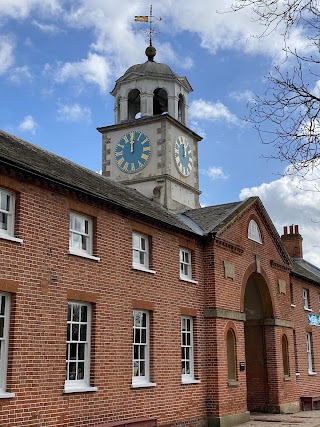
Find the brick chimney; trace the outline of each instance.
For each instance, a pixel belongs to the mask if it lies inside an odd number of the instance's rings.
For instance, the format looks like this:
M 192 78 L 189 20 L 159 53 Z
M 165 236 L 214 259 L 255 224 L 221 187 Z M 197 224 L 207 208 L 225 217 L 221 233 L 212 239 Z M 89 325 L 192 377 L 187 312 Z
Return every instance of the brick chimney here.
M 303 258 L 302 243 L 303 239 L 301 235 L 299 233 L 298 225 L 290 225 L 289 227 L 285 226 L 284 227 L 284 233 L 281 237 L 281 239 L 288 253 L 291 258 Z

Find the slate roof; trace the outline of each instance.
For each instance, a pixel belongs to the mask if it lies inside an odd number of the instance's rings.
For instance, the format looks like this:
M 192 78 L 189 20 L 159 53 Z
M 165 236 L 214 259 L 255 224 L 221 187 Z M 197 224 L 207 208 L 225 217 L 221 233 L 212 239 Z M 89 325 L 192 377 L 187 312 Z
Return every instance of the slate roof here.
M 116 207 L 132 213 L 138 216 L 147 217 L 152 220 L 185 231 L 194 233 L 191 228 L 182 221 L 177 216 L 135 190 L 125 186 L 99 174 L 91 171 L 77 164 L 38 147 L 5 132 L 0 130 L 0 163 L 5 163 L 26 171 L 31 174 L 40 176 L 64 186 L 80 191 L 104 201 Z
M 229 222 L 232 218 L 233 214 L 238 211 L 239 208 L 246 202 L 240 201 L 241 202 L 236 202 L 218 205 L 185 211 L 183 214 L 192 220 L 203 230 L 204 234 L 207 234 L 217 232 L 225 221 Z
M 293 275 L 298 276 L 320 285 L 320 269 L 314 265 L 305 260 L 301 258 L 295 258 L 297 259 L 292 259 L 293 266 L 292 273 Z

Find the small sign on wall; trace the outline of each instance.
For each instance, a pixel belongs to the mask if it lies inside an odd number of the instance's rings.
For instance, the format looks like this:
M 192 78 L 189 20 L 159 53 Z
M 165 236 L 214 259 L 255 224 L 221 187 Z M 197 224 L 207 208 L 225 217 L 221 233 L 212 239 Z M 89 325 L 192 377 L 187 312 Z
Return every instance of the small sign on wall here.
M 241 371 L 245 371 L 245 362 L 240 362 L 239 366 L 240 370 Z
M 310 314 L 309 312 L 308 317 L 308 321 L 309 325 L 318 326 L 320 326 L 320 316 L 314 314 Z

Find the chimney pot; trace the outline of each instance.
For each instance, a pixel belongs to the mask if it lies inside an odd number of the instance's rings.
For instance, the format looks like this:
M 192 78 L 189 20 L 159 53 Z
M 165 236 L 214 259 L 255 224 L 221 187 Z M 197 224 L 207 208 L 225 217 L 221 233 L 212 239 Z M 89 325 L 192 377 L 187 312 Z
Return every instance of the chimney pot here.
M 284 226 L 284 234 L 287 235 L 288 231 L 288 227 L 286 226 Z
M 294 234 L 293 231 L 293 225 L 290 225 L 290 234 Z
M 298 225 L 295 225 L 295 234 L 299 234 L 299 230 Z

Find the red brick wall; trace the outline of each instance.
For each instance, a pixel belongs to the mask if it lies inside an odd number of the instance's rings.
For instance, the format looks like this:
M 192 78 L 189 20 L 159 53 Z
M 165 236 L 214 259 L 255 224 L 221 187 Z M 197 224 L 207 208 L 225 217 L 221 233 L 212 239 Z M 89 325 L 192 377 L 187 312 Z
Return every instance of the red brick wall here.
M 0 427 L 61 426 L 90 426 L 100 423 L 132 418 L 156 416 L 160 425 L 183 421 L 196 423 L 206 416 L 205 401 L 204 351 L 206 342 L 202 326 L 204 301 L 202 259 L 200 246 L 194 240 L 194 277 L 199 285 L 179 280 L 179 236 L 149 225 L 152 236 L 152 268 L 157 271 L 154 275 L 132 269 L 132 220 L 121 214 L 93 205 L 77 202 L 59 194 L 36 186 L 10 181 L 9 188 L 14 189 L 16 184 L 19 191 L 17 215 L 20 223 L 16 230 L 23 244 L 0 239 L 0 290 L 14 293 L 11 320 L 7 390 L 16 393 L 16 398 L 0 400 Z M 64 394 L 67 308 L 68 297 L 93 302 L 91 383 L 99 390 L 91 393 Z M 144 307 L 152 307 L 151 350 L 151 379 L 158 384 L 153 388 L 131 389 L 132 343 L 132 310 L 139 300 Z M 93 215 L 96 229 L 95 254 L 102 259 L 98 262 L 68 254 L 70 209 Z M 195 373 L 201 384 L 181 385 L 180 321 L 181 311 L 195 313 Z M 1 176 L 0 185 L 5 185 Z
M 0 176 L 0 185 L 17 192 L 16 234 L 24 241 L 20 244 L 0 239 L 0 290 L 12 293 L 11 323 L 7 388 L 17 396 L 11 399 L 0 399 L 0 427 L 74 427 L 87 427 L 104 422 L 111 422 L 130 418 L 157 417 L 159 425 L 182 424 L 198 425 L 208 416 L 221 416 L 247 411 L 247 394 L 246 371 L 240 373 L 239 362 L 245 362 L 245 338 L 243 321 L 226 317 L 205 317 L 205 309 L 216 308 L 228 310 L 239 314 L 244 312 L 244 293 L 249 276 L 256 271 L 256 256 L 260 257 L 262 282 L 270 296 L 268 316 L 289 322 L 294 320 L 299 350 L 298 361 L 302 365 L 306 356 L 304 332 L 307 325 L 298 321 L 302 313 L 291 308 L 287 265 L 258 210 L 253 207 L 240 215 L 220 236 L 228 245 L 216 244 L 216 240 L 200 242 L 195 238 L 163 229 L 151 223 L 147 224 L 105 207 L 37 186 Z M 68 299 L 88 301 L 93 305 L 92 337 L 91 384 L 98 388 L 97 392 L 64 394 L 67 305 Z M 267 355 L 268 402 L 275 405 L 296 400 L 295 376 L 286 382 L 283 375 L 281 340 L 283 332 L 288 336 L 291 371 L 294 375 L 293 330 L 283 326 L 266 326 L 265 330 Z M 150 309 L 151 313 L 151 380 L 158 384 L 155 388 L 131 389 L 132 339 L 132 308 Z M 68 254 L 70 209 L 93 216 L 95 232 L 94 255 L 100 256 L 99 262 Z M 201 384 L 181 385 L 180 314 L 194 315 L 195 375 Z M 149 234 L 151 245 L 151 267 L 157 274 L 152 274 L 132 269 L 132 229 Z M 237 384 L 230 385 L 228 381 L 226 333 L 231 326 L 236 336 Z M 198 284 L 179 280 L 179 245 L 192 249 L 193 277 Z M 263 237 L 263 245 L 249 240 L 247 236 L 248 223 L 253 216 L 258 221 Z M 235 265 L 235 278 L 225 278 L 223 261 L 229 261 Z M 317 385 L 317 377 L 303 379 L 302 368 L 298 386 L 304 383 L 305 391 L 313 381 Z M 286 294 L 279 293 L 278 279 L 286 280 Z M 320 344 L 314 334 L 314 348 Z
M 320 355 L 318 350 L 320 347 L 320 327 L 316 326 L 310 326 L 308 322 L 308 313 L 319 315 L 320 313 L 319 297 L 320 289 L 318 286 L 311 283 L 307 283 L 296 277 L 292 277 L 291 280 L 292 286 L 291 288 L 293 293 L 292 298 L 293 305 L 291 308 L 292 312 L 292 316 L 295 326 L 297 362 L 297 370 L 300 375 L 297 376 L 297 384 L 298 396 L 300 396 L 312 393 L 318 393 L 320 388 L 320 378 L 319 374 L 320 368 Z M 309 375 L 308 371 L 307 348 L 306 341 L 306 332 L 312 332 L 312 340 L 313 368 L 317 375 Z M 307 311 L 304 309 L 303 298 L 303 288 L 308 289 L 309 291 L 309 306 L 311 311 Z

